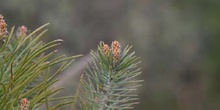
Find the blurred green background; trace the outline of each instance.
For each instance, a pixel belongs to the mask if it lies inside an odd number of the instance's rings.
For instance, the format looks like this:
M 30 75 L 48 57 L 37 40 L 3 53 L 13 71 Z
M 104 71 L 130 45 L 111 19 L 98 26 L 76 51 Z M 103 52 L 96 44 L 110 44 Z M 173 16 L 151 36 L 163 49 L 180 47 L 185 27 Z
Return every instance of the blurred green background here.
M 59 38 L 64 40 L 64 43 L 59 47 L 60 53 L 64 53 L 70 55 L 83 54 L 86 56 L 79 59 L 65 71 L 60 75 L 61 81 L 56 86 L 67 87 L 62 94 L 69 95 L 73 95 L 79 79 L 79 77 L 85 67 L 85 60 L 89 60 L 88 54 L 91 49 L 96 49 L 98 42 L 103 41 L 109 44 L 114 40 L 120 41 L 123 46 L 128 45 L 133 45 L 133 49 L 142 60 L 141 67 L 144 73 L 139 77 L 145 80 L 142 87 L 137 92 L 140 97 L 140 104 L 135 106 L 134 110 L 220 110 L 220 20 L 220 0 L 31 0 L 0 0 L 0 11 L 8 25 L 8 31 L 14 25 L 17 27 L 21 25 L 26 25 L 28 29 L 33 30 L 45 23 L 50 22 L 49 31 L 44 40 L 47 41 Z

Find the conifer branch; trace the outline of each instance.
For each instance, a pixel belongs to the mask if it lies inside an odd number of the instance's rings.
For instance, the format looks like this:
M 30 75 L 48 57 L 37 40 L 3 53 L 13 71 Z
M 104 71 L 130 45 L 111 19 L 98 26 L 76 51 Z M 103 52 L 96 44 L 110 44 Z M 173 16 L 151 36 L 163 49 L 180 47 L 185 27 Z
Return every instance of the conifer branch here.
M 17 32 L 14 31 L 14 27 L 12 28 L 9 34 L 7 30 L 7 25 L 3 18 L 0 14 L 0 108 L 3 110 L 34 110 L 38 108 L 42 105 L 46 103 L 46 109 L 50 110 L 59 108 L 64 105 L 74 103 L 68 100 L 72 99 L 72 97 L 58 97 L 54 98 L 55 95 L 60 92 L 64 88 L 56 88 L 56 89 L 51 86 L 59 80 L 54 78 L 69 66 L 73 62 L 75 58 L 82 56 L 79 55 L 67 57 L 64 55 L 54 57 L 54 55 L 57 51 L 56 49 L 53 51 L 48 53 L 48 51 L 60 45 L 61 39 L 56 40 L 45 43 L 40 39 L 48 30 L 44 28 L 49 25 L 48 23 L 40 27 L 34 31 L 28 34 L 27 27 L 23 26 L 19 27 Z M 61 100 L 63 101 L 59 103 L 54 105 L 53 106 L 49 104 L 50 101 Z M 54 65 L 58 65 L 58 68 L 53 75 L 51 69 Z
M 129 52 L 131 47 L 127 46 L 123 49 L 118 41 L 112 41 L 111 49 L 106 43 L 100 42 L 97 53 L 91 50 L 91 54 L 93 58 L 93 62 L 89 64 L 87 71 L 85 71 L 85 75 L 84 79 L 81 79 L 81 83 L 80 96 L 79 100 L 81 109 L 84 110 L 90 109 L 91 110 L 105 110 L 126 109 L 131 109 L 133 104 L 138 104 L 137 99 L 138 101 L 137 95 L 131 93 L 138 88 L 142 84 L 138 84 L 143 80 L 137 80 L 136 77 L 141 74 L 140 69 L 137 65 L 140 63 L 139 58 L 135 56 L 135 52 Z

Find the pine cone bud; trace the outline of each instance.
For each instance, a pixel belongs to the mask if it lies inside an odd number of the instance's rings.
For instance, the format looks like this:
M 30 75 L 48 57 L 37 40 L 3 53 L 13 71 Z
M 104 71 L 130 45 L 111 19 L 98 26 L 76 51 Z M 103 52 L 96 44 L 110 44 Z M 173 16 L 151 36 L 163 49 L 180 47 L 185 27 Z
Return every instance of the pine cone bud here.
M 23 25 L 19 27 L 18 32 L 20 36 L 26 36 L 27 32 L 27 27 L 26 27 Z
M 103 47 L 103 51 L 105 55 L 110 51 L 108 50 L 110 50 L 108 45 L 106 44 L 104 44 Z
M 2 15 L 0 15 L 0 36 L 4 36 L 8 33 L 7 29 L 7 25 L 5 21 L 4 20 Z
M 23 110 L 28 110 L 29 104 L 28 100 L 26 98 L 22 98 L 21 100 L 20 109 Z
M 116 65 L 118 62 L 119 62 L 121 50 L 120 47 L 121 47 L 119 42 L 117 41 L 113 41 L 111 47 L 112 47 L 113 61 Z

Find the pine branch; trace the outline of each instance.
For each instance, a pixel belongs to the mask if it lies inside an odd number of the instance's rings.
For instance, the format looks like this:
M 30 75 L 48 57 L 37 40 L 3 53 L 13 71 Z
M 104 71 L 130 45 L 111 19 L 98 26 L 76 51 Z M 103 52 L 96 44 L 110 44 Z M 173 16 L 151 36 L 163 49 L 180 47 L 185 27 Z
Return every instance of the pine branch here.
M 93 58 L 93 62 L 89 64 L 87 71 L 85 71 L 85 75 L 84 79 L 81 79 L 80 85 L 82 86 L 80 90 L 80 97 L 78 98 L 80 102 L 80 106 L 82 110 L 88 110 L 86 109 L 95 110 L 102 110 L 131 109 L 133 104 L 138 104 L 137 99 L 138 101 L 137 95 L 131 93 L 136 90 L 142 84 L 138 84 L 143 80 L 137 80 L 136 77 L 141 74 L 140 69 L 137 65 L 140 63 L 139 58 L 135 56 L 135 52 L 129 52 L 131 47 L 127 46 L 123 49 L 121 49 L 121 44 L 117 41 L 113 41 L 111 47 L 111 48 L 106 44 L 100 42 L 97 53 L 91 50 L 91 54 Z
M 3 110 L 19 110 L 17 109 L 25 110 L 29 110 L 27 109 L 33 110 L 46 103 L 46 109 L 50 110 L 59 108 L 64 105 L 74 103 L 68 100 L 72 99 L 72 97 L 58 97 L 54 98 L 55 95 L 60 92 L 64 88 L 52 88 L 52 85 L 59 80 L 54 78 L 69 66 L 73 62 L 75 58 L 76 58 L 82 55 L 79 55 L 67 57 L 64 55 L 54 57 L 54 55 L 57 51 L 56 49 L 49 52 L 49 50 L 53 49 L 57 46 L 60 45 L 61 39 L 51 41 L 46 43 L 41 40 L 47 30 L 45 29 L 48 24 L 45 24 L 29 34 L 26 27 L 24 26 L 19 27 L 17 32 L 14 31 L 14 26 L 9 34 L 7 31 L 6 24 L 1 15 L 0 16 L 0 62 L 0 108 Z M 57 100 L 61 100 L 63 101 L 53 106 L 49 104 L 50 101 L 54 101 Z M 52 75 L 51 69 L 55 65 L 59 67 Z

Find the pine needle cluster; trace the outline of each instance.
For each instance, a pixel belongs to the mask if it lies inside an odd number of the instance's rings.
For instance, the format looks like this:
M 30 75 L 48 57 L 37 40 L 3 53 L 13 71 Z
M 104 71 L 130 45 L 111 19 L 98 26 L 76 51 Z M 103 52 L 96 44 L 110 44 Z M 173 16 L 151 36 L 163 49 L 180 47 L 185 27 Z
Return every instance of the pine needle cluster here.
M 98 47 L 98 52 L 90 51 L 93 59 L 92 63 L 89 63 L 89 67 L 85 73 L 84 78 L 81 79 L 81 83 L 78 91 L 78 98 L 80 106 L 79 108 L 83 110 L 116 110 L 131 109 L 133 104 L 138 104 L 137 97 L 133 92 L 135 90 L 141 85 L 142 80 L 137 80 L 136 77 L 141 74 L 141 69 L 137 67 L 140 62 L 139 57 L 135 57 L 135 52 L 129 52 L 132 46 L 127 46 L 123 49 L 118 41 L 113 41 L 110 49 L 110 47 L 102 42 L 101 41 Z
M 7 31 L 7 25 L 3 18 L 0 14 L 0 42 L 1 40 L 0 49 L 0 106 L 1 110 L 34 110 L 42 105 L 46 105 L 46 110 L 53 110 L 63 105 L 72 103 L 73 97 L 52 97 L 62 90 L 62 88 L 55 89 L 51 86 L 59 80 L 54 78 L 72 63 L 76 57 L 80 55 L 67 57 L 63 55 L 56 57 L 54 55 L 58 50 L 49 51 L 59 45 L 62 40 L 60 39 L 48 42 L 48 43 L 43 42 L 41 39 L 47 30 L 45 28 L 48 24 L 42 26 L 32 32 L 28 33 L 27 28 L 24 26 L 19 27 L 17 31 L 15 31 L 13 26 L 9 34 Z M 57 100 L 62 100 L 59 104 L 53 106 L 49 106 L 49 101 L 54 101 Z M 58 69 L 52 75 L 51 68 L 56 65 L 58 65 Z M 65 100 L 67 99 L 71 99 L 71 101 Z

